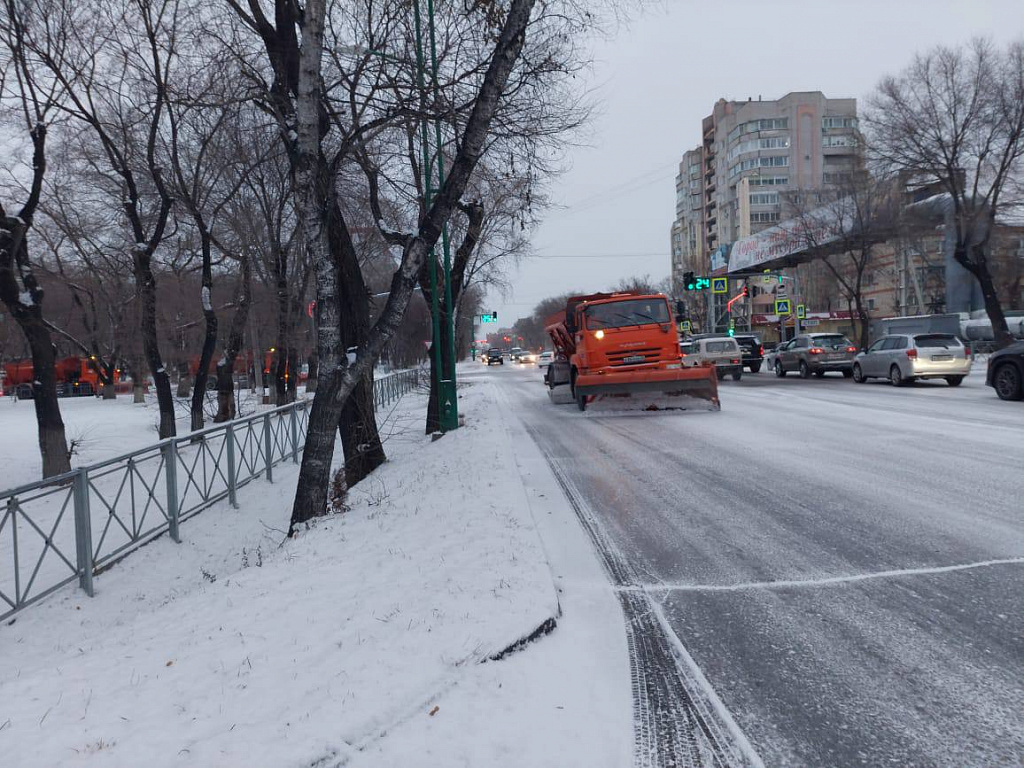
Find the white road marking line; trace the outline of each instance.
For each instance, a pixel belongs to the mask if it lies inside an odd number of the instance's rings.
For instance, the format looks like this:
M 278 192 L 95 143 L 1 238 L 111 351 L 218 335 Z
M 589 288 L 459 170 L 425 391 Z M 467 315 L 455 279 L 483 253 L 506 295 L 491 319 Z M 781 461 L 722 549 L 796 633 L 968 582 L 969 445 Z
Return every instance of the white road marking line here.
M 750 768 L 766 768 L 762 759 L 719 696 L 717 692 L 670 625 L 661 606 L 650 600 L 653 611 L 665 634 L 673 645 L 678 654 L 679 659 L 690 674 L 693 683 L 697 685 L 722 722 L 735 740 L 738 749 L 747 761 Z
M 752 590 L 827 586 L 879 579 L 938 574 L 970 570 L 1002 565 L 1024 565 L 1024 557 L 997 559 L 955 565 L 896 570 L 805 580 L 783 580 L 720 585 L 682 584 L 649 584 L 618 587 L 619 591 L 642 591 L 653 594 L 665 592 L 732 592 Z

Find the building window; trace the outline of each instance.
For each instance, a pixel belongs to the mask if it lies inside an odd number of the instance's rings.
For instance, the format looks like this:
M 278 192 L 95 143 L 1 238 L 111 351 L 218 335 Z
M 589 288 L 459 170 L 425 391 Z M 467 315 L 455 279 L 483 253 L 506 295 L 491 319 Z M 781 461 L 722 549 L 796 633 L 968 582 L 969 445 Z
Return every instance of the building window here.
M 730 169 L 730 178 L 742 172 L 753 168 L 764 167 L 785 167 L 789 165 L 789 157 L 785 155 L 781 156 L 761 157 L 748 159 L 737 164 Z
M 749 201 L 751 205 L 776 205 L 780 202 L 779 193 L 775 192 L 762 192 L 760 193 L 753 193 L 749 195 Z
M 823 148 L 838 147 L 856 147 L 858 144 L 856 137 L 852 135 L 844 134 L 846 135 L 827 135 L 823 137 L 822 142 Z
M 852 172 L 848 171 L 843 172 L 834 172 L 836 173 L 827 172 L 823 173 L 823 184 L 836 184 L 849 183 L 852 179 Z
M 855 117 L 840 116 L 822 117 L 822 125 L 823 129 L 842 128 L 857 128 L 858 122 Z
M 867 302 L 867 309 L 870 311 L 875 309 L 875 299 L 871 298 L 868 298 L 866 304 Z
M 788 118 L 771 118 L 751 121 L 738 125 L 728 134 L 727 140 L 730 144 L 744 134 L 761 131 L 776 130 L 784 130 L 788 129 Z
M 749 182 L 750 186 L 784 186 L 789 184 L 789 176 L 765 176 L 759 175 L 757 176 L 749 176 Z
M 750 216 L 750 223 L 775 223 L 780 220 L 780 216 L 779 212 L 753 212 Z
M 778 137 L 764 138 L 747 141 L 741 143 L 731 149 L 728 154 L 728 160 L 732 160 L 737 156 L 741 154 L 762 150 L 771 149 L 788 148 L 790 145 L 790 140 L 788 136 Z

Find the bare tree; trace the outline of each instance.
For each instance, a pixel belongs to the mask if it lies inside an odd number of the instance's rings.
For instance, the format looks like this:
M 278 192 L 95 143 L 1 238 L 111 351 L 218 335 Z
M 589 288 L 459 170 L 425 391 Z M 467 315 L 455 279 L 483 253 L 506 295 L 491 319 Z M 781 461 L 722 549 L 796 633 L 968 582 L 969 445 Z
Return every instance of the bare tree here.
M 43 9 L 15 0 L 4 0 L 0 23 L 0 107 L 12 106 L 31 144 L 30 180 L 22 203 L 12 212 L 0 202 L 0 298 L 23 332 L 31 350 L 34 371 L 33 394 L 44 478 L 70 471 L 70 462 L 64 426 L 56 394 L 55 355 L 49 327 L 43 315 L 44 294 L 29 256 L 28 235 L 38 208 L 46 171 L 46 148 L 48 124 L 62 94 L 61 84 L 42 76 L 32 63 L 32 43 L 43 22 Z M 65 40 L 44 39 L 40 46 L 53 60 L 63 60 Z
M 870 319 L 866 311 L 864 297 L 865 279 L 876 267 L 875 251 L 878 245 L 895 237 L 899 212 L 899 191 L 894 181 L 878 181 L 864 171 L 857 171 L 833 187 L 816 192 L 799 192 L 788 197 L 787 202 L 795 214 L 789 225 L 789 236 L 819 259 L 833 278 L 853 322 L 857 323 L 860 347 L 865 349 L 869 343 Z
M 879 161 L 889 169 L 913 173 L 940 184 L 950 203 L 954 258 L 978 280 L 998 346 L 1004 346 L 1012 341 L 989 264 L 989 248 L 997 215 L 1008 208 L 1018 206 L 1024 146 L 1024 40 L 1013 43 L 1002 51 L 986 40 L 975 40 L 966 48 L 939 47 L 915 57 L 910 66 L 899 75 L 885 78 L 871 98 L 864 120 L 869 132 L 870 146 Z

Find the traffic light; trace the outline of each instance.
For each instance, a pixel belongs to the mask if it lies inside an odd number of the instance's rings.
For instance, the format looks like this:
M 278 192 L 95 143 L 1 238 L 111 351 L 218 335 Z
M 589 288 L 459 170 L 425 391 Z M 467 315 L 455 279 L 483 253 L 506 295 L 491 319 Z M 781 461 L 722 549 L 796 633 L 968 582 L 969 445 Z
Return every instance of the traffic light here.
M 750 296 L 750 291 L 748 286 L 746 285 L 745 284 L 742 290 L 742 296 L 745 298 Z
M 685 302 L 681 300 L 676 300 L 675 305 L 675 312 L 677 320 L 683 319 L 687 317 L 687 313 L 686 306 Z
M 696 289 L 696 278 L 694 272 L 685 272 L 683 280 L 684 290 L 688 291 L 692 291 Z

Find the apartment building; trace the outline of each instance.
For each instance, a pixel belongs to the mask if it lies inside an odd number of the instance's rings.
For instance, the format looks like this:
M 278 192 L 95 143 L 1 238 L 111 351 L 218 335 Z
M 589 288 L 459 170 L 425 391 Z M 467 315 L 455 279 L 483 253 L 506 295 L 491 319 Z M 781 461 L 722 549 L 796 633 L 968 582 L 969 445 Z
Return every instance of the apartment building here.
M 860 165 L 860 149 L 855 98 L 829 99 L 819 91 L 790 93 L 777 100 L 718 101 L 701 126 L 701 144 L 683 154 L 676 179 L 676 217 L 671 229 L 673 276 L 689 270 L 703 273 L 712 271 L 712 256 L 722 247 L 774 225 L 787 216 L 787 194 L 799 190 L 812 190 L 841 184 Z

